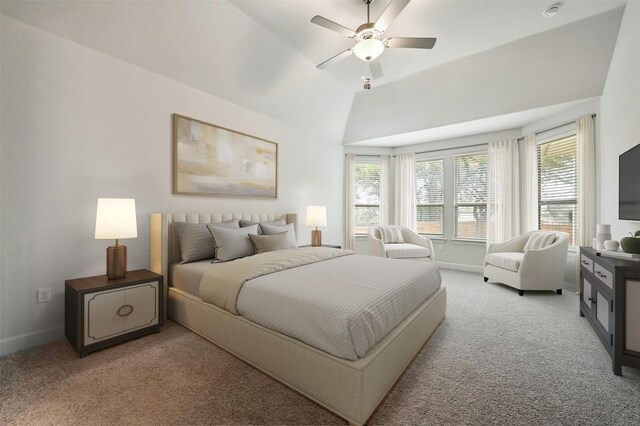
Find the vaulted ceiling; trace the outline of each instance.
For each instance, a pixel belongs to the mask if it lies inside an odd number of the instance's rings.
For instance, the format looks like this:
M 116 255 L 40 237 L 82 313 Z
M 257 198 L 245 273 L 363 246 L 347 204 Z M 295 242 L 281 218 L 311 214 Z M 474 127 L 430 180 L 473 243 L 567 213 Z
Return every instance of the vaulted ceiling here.
M 338 142 L 392 146 L 456 134 L 520 126 L 525 117 L 539 117 L 557 110 L 559 104 L 567 105 L 601 94 L 622 15 L 623 0 L 565 0 L 559 13 L 549 20 L 541 13 L 553 1 L 531 0 L 413 0 L 389 27 L 387 36 L 438 37 L 434 50 L 387 49 L 380 58 L 385 74 L 370 91 L 362 91 L 361 77 L 369 74 L 364 63 L 352 55 L 322 72 L 314 66 L 352 45 L 354 41 L 308 22 L 317 13 L 353 29 L 367 20 L 362 0 L 220 0 L 216 1 L 3 1 L 0 8 L 3 14 L 291 124 L 311 129 L 329 126 L 344 132 L 344 140 Z M 371 6 L 372 21 L 380 15 L 390 0 L 374 0 Z

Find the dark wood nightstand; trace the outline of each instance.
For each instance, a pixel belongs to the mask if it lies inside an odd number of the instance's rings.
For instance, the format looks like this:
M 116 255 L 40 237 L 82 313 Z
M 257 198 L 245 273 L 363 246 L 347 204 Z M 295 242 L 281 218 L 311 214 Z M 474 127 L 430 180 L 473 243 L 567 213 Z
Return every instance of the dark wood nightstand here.
M 164 281 L 163 276 L 147 270 L 128 271 L 126 278 L 110 280 L 104 275 L 69 280 L 65 281 L 65 335 L 82 358 L 89 353 L 101 349 L 153 332 L 158 332 L 163 324 L 162 300 Z
M 341 245 L 334 245 L 326 244 L 322 244 L 319 246 L 324 247 L 340 249 L 342 248 Z M 298 247 L 314 247 L 311 245 L 302 245 Z

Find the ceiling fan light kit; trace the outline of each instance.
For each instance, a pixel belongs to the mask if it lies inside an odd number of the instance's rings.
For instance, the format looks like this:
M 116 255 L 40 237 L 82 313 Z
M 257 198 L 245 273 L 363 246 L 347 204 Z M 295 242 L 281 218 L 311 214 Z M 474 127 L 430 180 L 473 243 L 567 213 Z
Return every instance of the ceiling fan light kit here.
M 384 43 L 378 39 L 372 38 L 368 38 L 370 39 L 365 39 L 357 43 L 353 50 L 354 54 L 361 59 L 368 62 L 375 59 L 382 54 L 385 48 Z
M 369 64 L 372 78 L 379 78 L 383 76 L 381 65 L 376 59 L 384 52 L 385 48 L 399 48 L 432 49 L 437 39 L 433 38 L 382 38 L 383 33 L 411 0 L 391 0 L 376 23 L 370 22 L 370 4 L 372 0 L 363 0 L 367 8 L 367 22 L 359 26 L 355 31 L 316 14 L 311 20 L 312 23 L 346 36 L 355 40 L 356 44 L 353 48 L 343 51 L 316 66 L 320 69 L 324 69 L 333 63 L 353 54 Z

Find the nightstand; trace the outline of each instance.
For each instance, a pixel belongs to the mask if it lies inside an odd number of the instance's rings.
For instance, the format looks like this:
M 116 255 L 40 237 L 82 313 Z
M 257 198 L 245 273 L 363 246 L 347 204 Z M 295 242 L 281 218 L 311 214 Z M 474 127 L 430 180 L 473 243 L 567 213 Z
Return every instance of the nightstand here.
M 341 245 L 334 245 L 326 244 L 322 244 L 319 246 L 324 247 L 340 249 L 342 248 Z M 309 245 L 302 245 L 298 247 L 313 247 L 315 246 Z
M 69 280 L 65 281 L 65 335 L 82 358 L 89 353 L 101 349 L 153 332 L 158 332 L 163 323 L 162 300 L 164 280 L 163 276 L 147 270 L 128 271 L 126 278 L 110 280 L 104 275 Z

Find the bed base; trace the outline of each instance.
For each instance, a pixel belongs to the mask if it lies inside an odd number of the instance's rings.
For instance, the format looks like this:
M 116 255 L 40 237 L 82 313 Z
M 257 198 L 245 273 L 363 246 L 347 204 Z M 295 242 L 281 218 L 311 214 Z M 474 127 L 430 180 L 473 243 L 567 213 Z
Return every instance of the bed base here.
M 445 318 L 446 306 L 446 291 L 441 287 L 360 360 L 350 361 L 333 356 L 294 339 L 232 314 L 172 286 L 168 295 L 168 313 L 170 318 L 237 357 L 345 419 L 351 424 L 363 425 L 414 358 Z

